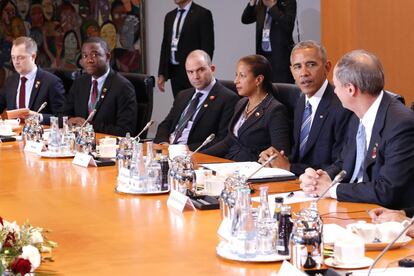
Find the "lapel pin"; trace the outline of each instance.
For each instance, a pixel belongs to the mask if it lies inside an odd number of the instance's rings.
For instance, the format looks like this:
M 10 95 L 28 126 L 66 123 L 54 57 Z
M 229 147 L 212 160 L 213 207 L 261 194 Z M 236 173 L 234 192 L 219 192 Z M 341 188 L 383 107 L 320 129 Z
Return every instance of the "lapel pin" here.
M 210 100 L 214 100 L 215 99 L 215 95 L 214 97 L 213 95 L 209 97 Z
M 375 144 L 372 151 L 372 159 L 376 159 L 377 153 L 377 151 L 378 143 L 375 143 Z
M 204 107 L 207 108 L 208 106 L 208 104 L 204 104 Z
M 324 118 L 323 117 L 323 115 L 320 115 L 320 119 Z
M 40 81 L 38 79 L 35 84 L 35 88 L 37 89 L 40 85 Z
M 259 111 L 258 113 L 257 111 L 255 114 L 256 117 L 259 117 L 260 115 Z

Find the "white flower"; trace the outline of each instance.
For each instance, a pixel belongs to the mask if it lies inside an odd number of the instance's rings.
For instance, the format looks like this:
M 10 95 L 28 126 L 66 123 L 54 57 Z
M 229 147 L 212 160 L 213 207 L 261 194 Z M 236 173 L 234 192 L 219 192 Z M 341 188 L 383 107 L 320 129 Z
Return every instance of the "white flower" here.
M 8 229 L 10 233 L 11 232 L 15 232 L 16 234 L 20 234 L 20 228 L 15 221 L 11 223 L 5 220 L 3 221 L 4 225 L 4 228 Z
M 26 259 L 30 261 L 31 265 L 31 272 L 32 272 L 39 267 L 41 260 L 41 256 L 37 248 L 31 245 L 27 245 L 22 248 L 23 253 L 22 253 L 20 257 Z
M 32 231 L 30 239 L 32 244 L 41 243 L 43 243 L 44 242 L 43 237 L 41 233 L 42 232 L 37 229 L 33 231 Z

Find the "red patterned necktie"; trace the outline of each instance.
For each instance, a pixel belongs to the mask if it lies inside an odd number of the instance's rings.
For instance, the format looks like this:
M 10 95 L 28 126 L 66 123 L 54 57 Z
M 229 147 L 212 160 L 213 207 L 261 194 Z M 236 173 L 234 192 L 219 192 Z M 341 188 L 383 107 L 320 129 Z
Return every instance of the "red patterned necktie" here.
M 25 103 L 26 93 L 25 93 L 26 91 L 25 86 L 27 79 L 26 77 L 21 77 L 20 87 L 19 94 L 19 108 L 24 108 L 26 107 Z
M 89 110 L 89 114 L 95 107 L 95 106 L 97 99 L 98 93 L 97 80 L 93 80 L 92 89 L 92 93 L 90 103 Z

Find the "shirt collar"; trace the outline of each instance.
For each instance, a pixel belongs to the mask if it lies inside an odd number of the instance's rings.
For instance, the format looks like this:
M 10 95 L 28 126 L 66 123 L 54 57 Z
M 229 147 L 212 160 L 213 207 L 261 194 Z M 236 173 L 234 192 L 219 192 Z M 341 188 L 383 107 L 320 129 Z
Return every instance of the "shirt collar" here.
M 204 88 L 205 89 L 200 90 L 196 89 L 196 93 L 199 92 L 203 94 L 208 94 L 211 90 L 213 86 L 214 86 L 216 82 L 215 78 L 212 78 L 212 80 L 209 85 Z
M 93 80 L 97 80 L 98 84 L 98 86 L 104 85 L 103 84 L 107 77 L 110 71 L 110 68 L 108 68 L 107 72 L 103 75 L 96 79 L 92 76 L 92 83 L 93 81 Z
M 34 69 L 27 74 L 25 75 L 20 75 L 20 78 L 24 77 L 29 81 L 33 81 L 35 79 L 37 72 L 38 69 L 36 65 L 34 68 Z
M 306 101 L 307 101 L 311 104 L 312 108 L 312 110 L 316 110 L 317 107 L 322 98 L 327 87 L 328 83 L 327 78 L 319 89 L 314 95 L 310 97 L 306 96 Z
M 360 121 L 364 126 L 367 134 L 368 133 L 372 133 L 373 126 L 375 121 L 376 117 L 381 101 L 383 97 L 383 91 L 381 91 L 381 92 L 377 98 L 365 113 Z M 367 139 L 368 141 L 370 140 L 368 139 Z

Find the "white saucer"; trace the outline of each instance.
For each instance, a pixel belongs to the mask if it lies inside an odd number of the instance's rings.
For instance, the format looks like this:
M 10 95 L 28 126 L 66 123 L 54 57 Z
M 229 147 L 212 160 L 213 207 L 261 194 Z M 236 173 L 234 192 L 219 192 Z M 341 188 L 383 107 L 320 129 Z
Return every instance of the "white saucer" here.
M 14 136 L 18 134 L 14 132 L 0 132 L 0 136 Z
M 147 191 L 145 192 L 141 190 L 137 190 L 132 188 L 127 185 L 117 185 L 115 189 L 116 192 L 125 194 L 142 195 L 155 195 L 166 194 L 170 192 L 170 190 L 154 191 Z
M 225 259 L 243 262 L 275 262 L 279 261 L 288 260 L 290 256 L 284 256 L 276 254 L 260 255 L 259 254 L 253 257 L 247 258 L 240 257 L 239 255 L 235 254 L 231 251 L 230 243 L 223 241 L 222 240 L 216 248 L 216 251 L 217 255 Z
M 366 257 L 362 258 L 359 262 L 351 264 L 349 264 L 335 263 L 334 258 L 330 257 L 332 258 L 329 258 L 325 259 L 325 264 L 328 266 L 336 268 L 347 269 L 353 269 L 362 268 L 370 266 L 373 262 L 374 260 L 368 257 Z

